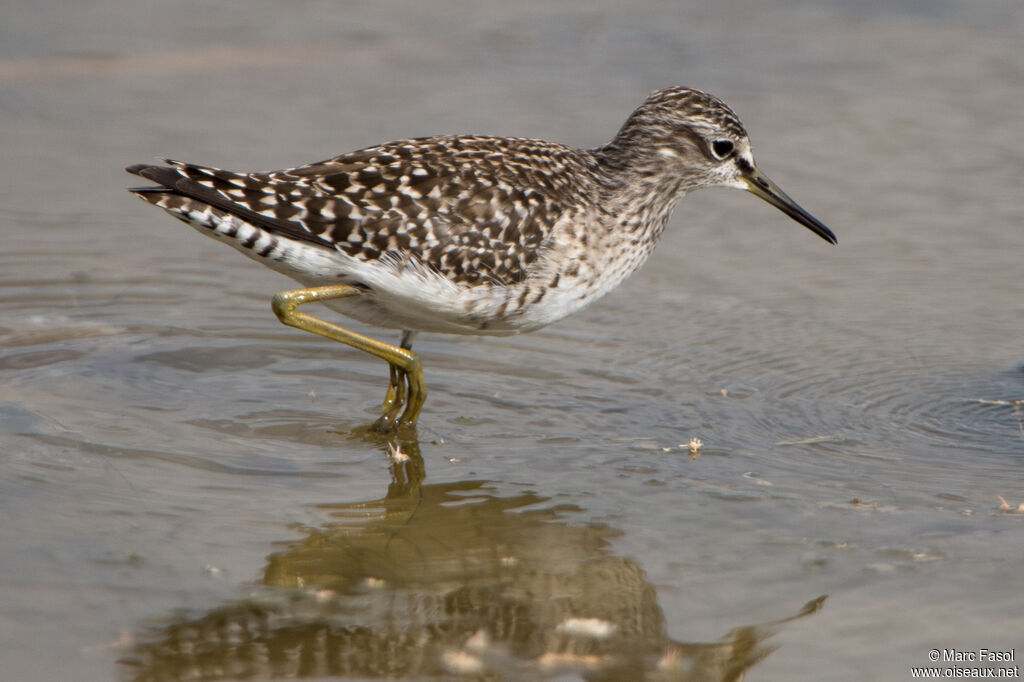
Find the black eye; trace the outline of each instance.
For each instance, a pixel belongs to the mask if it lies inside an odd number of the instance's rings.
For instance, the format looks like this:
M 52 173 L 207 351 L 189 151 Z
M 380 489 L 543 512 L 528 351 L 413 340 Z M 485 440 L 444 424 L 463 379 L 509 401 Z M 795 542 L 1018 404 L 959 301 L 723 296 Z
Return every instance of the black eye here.
M 720 139 L 712 142 L 712 151 L 716 158 L 723 160 L 732 154 L 734 150 L 734 143 L 727 139 Z

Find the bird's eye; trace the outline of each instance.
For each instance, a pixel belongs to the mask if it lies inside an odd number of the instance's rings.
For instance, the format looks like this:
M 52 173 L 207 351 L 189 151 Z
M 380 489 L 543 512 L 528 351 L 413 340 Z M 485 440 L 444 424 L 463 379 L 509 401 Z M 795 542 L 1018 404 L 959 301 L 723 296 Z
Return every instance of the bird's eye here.
M 731 140 L 725 139 L 720 139 L 712 142 L 711 147 L 714 155 L 718 160 L 723 160 L 729 157 L 734 150 L 734 144 Z

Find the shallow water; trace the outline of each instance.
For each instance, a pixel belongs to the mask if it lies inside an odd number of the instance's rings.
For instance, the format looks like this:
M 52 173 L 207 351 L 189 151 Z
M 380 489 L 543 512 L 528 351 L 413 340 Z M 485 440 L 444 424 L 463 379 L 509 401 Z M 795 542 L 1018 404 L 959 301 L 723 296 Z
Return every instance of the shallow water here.
M 0 512 L 0 634 L 5 678 L 25 680 L 435 677 L 484 670 L 501 679 L 721 679 L 745 669 L 750 680 L 908 679 L 933 649 L 1021 648 L 1024 536 L 1024 413 L 1024 206 L 1021 202 L 1024 10 L 1003 2 L 773 4 L 769 12 L 736 1 L 694 11 L 669 2 L 507 5 L 275 3 L 128 3 L 13 2 L 0 11 L 0 221 Z M 364 433 L 387 384 L 380 362 L 281 326 L 269 311 L 269 297 L 289 283 L 127 195 L 123 166 L 164 155 L 233 168 L 279 168 L 394 138 L 450 131 L 535 136 L 586 146 L 602 144 L 649 90 L 671 84 L 697 85 L 719 94 L 744 117 L 763 170 L 839 235 L 835 249 L 746 194 L 717 189 L 685 198 L 653 260 L 624 286 L 582 313 L 538 333 L 506 339 L 419 337 L 430 393 L 417 438 L 397 443 L 412 459 L 393 465 L 385 440 Z

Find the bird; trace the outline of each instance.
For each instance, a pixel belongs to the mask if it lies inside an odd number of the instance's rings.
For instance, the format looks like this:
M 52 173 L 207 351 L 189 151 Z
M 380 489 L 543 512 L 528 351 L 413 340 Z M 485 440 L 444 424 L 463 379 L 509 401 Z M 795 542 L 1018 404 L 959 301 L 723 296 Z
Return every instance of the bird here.
M 608 144 L 588 150 L 535 139 L 473 135 L 442 135 L 389 142 L 309 164 L 272 172 L 237 172 L 167 159 L 160 164 L 136 164 L 125 170 L 154 184 L 128 189 L 142 199 L 302 285 L 274 295 L 271 307 L 282 323 L 346 344 L 388 362 L 389 385 L 375 429 L 386 433 L 415 426 L 427 395 L 421 360 L 411 347 L 417 332 L 503 336 L 534 331 L 580 310 L 616 287 L 651 256 L 679 199 L 689 192 L 714 185 L 743 189 L 773 206 L 833 245 L 838 242 L 834 233 L 781 190 L 756 166 L 747 132 L 735 112 L 717 97 L 693 88 L 671 87 L 653 92 L 635 109 Z M 402 331 L 398 345 L 385 343 L 297 309 L 314 301 L 367 325 Z

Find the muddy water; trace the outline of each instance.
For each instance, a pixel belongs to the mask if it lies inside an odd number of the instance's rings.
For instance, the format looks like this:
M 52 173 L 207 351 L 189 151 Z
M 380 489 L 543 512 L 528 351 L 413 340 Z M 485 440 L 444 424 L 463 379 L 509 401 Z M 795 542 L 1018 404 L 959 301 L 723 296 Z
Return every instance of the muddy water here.
M 23 680 L 422 677 L 488 672 L 501 679 L 720 679 L 741 669 L 755 680 L 907 679 L 933 649 L 1022 648 L 1024 516 L 1000 508 L 1024 503 L 1024 287 L 1021 280 L 1024 64 L 1019 48 L 1024 12 L 1006 3 L 774 4 L 770 12 L 731 2 L 696 11 L 665 3 L 469 7 L 455 2 L 339 8 L 332 3 L 127 3 L 112 1 L 69 7 L 57 2 L 9 2 L 0 21 L 0 447 L 0 637 L 6 678 Z M 237 168 L 279 168 L 393 138 L 444 131 L 540 136 L 583 146 L 603 143 L 649 90 L 671 84 L 702 86 L 727 99 L 747 122 L 763 170 L 839 234 L 835 249 L 751 197 L 723 189 L 687 197 L 653 260 L 622 288 L 574 318 L 527 337 L 481 340 L 425 335 L 418 342 L 431 392 L 417 437 L 396 443 L 411 459 L 393 464 L 387 443 L 364 433 L 387 381 L 381 363 L 280 326 L 269 312 L 269 296 L 289 283 L 126 195 L 122 166 L 164 155 Z

